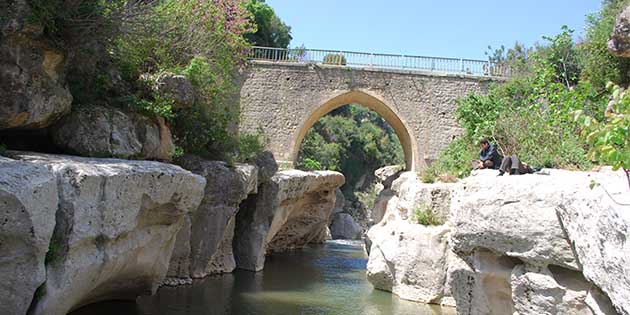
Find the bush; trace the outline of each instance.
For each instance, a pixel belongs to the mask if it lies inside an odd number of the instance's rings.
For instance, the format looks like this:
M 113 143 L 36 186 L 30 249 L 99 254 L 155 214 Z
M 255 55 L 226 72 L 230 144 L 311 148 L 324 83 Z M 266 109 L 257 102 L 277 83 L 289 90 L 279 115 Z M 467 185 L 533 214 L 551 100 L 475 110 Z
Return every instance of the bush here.
M 370 185 L 365 191 L 359 191 L 355 193 L 356 196 L 358 201 L 367 207 L 367 209 L 373 209 L 375 205 L 377 197 L 377 194 L 375 193 L 375 189 L 374 185 Z
M 304 158 L 302 162 L 301 160 L 301 167 L 307 170 L 312 171 L 322 170 L 322 166 L 321 166 L 320 162 L 317 161 L 310 158 Z
M 625 171 L 630 187 L 630 93 L 623 92 L 620 87 L 613 84 L 609 84 L 609 88 L 612 92 L 613 98 L 612 106 L 607 108 L 605 120 L 599 121 L 591 116 L 585 115 L 580 111 L 575 111 L 575 119 L 583 126 L 582 135 L 590 146 L 588 155 L 592 160 L 611 165 L 614 170 L 622 169 Z
M 328 65 L 346 65 L 347 63 L 346 57 L 342 54 L 328 54 L 324 56 L 323 61 L 322 63 Z
M 430 206 L 425 203 L 423 203 L 415 207 L 413 211 L 414 215 L 414 220 L 419 224 L 427 226 L 431 225 L 435 226 L 444 224 L 444 220 L 436 215 L 433 210 Z
M 260 153 L 265 149 L 265 138 L 263 133 L 260 131 L 256 133 L 244 133 L 240 134 L 239 139 L 239 153 L 238 160 L 241 162 L 250 162 Z

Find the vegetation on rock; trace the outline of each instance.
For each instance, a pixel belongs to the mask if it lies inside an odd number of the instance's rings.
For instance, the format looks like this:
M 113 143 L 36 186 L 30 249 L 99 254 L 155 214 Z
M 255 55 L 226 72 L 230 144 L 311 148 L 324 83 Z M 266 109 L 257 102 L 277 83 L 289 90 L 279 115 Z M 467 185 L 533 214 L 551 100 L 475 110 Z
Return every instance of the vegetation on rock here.
M 524 162 L 537 166 L 589 170 L 593 163 L 611 164 L 616 168 L 626 168 L 630 162 L 629 139 L 626 98 L 618 89 L 610 91 L 605 90 L 606 83 L 612 81 L 618 84 L 627 85 L 629 76 L 629 60 L 613 56 L 607 49 L 606 42 L 612 31 L 614 18 L 629 1 L 623 0 L 605 0 L 600 13 L 588 16 L 585 40 L 575 43 L 573 31 L 564 26 L 557 36 L 543 37 L 544 42 L 528 49 L 519 43 L 507 50 L 503 47 L 488 54 L 490 61 L 510 65 L 513 76 L 506 82 L 492 86 L 488 95 L 471 94 L 459 100 L 456 116 L 464 131 L 464 135 L 450 144 L 430 167 L 424 171 L 422 178 L 429 181 L 443 175 L 465 177 L 470 173 L 470 160 L 477 158 L 478 148 L 475 144 L 484 136 L 498 145 L 500 152 L 504 155 L 518 154 Z M 616 100 L 613 110 L 604 115 L 610 98 Z M 574 119 L 577 113 L 580 119 Z

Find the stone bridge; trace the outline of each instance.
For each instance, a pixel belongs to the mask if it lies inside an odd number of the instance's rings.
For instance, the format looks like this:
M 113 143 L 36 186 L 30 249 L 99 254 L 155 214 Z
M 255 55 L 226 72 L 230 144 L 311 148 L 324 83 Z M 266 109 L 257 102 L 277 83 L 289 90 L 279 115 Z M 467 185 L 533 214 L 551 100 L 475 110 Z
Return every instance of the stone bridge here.
M 473 92 L 485 94 L 490 83 L 499 79 L 494 77 L 461 73 L 452 74 L 423 71 L 400 70 L 290 62 L 253 61 L 251 66 L 245 71 L 240 94 L 240 132 L 263 131 L 268 139 L 267 148 L 273 152 L 277 160 L 292 165 L 296 162 L 300 145 L 307 132 L 317 120 L 337 107 L 353 103 L 365 106 L 380 114 L 394 129 L 403 147 L 407 170 L 418 170 L 424 168 L 436 158 L 440 151 L 462 132 L 455 119 L 456 99 Z

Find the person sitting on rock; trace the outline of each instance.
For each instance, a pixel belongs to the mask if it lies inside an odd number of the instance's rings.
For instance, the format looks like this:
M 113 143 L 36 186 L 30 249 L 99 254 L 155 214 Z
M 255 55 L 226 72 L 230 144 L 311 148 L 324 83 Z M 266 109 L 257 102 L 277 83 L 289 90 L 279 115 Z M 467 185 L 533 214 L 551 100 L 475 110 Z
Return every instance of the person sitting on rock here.
M 499 177 L 507 173 L 511 175 L 529 174 L 534 173 L 535 170 L 527 164 L 521 162 L 517 155 L 513 155 L 507 156 L 502 160 L 499 170 Z
M 482 138 L 479 142 L 481 149 L 478 161 L 473 161 L 473 167 L 476 169 L 499 169 L 499 166 L 502 159 L 501 155 L 498 152 L 495 145 L 489 143 L 488 139 Z

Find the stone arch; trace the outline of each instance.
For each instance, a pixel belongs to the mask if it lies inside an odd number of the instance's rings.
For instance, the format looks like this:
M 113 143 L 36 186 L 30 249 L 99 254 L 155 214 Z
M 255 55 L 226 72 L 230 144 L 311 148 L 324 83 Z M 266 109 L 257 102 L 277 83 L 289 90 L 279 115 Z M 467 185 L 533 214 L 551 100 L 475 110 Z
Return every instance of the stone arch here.
M 378 113 L 394 130 L 402 146 L 404 153 L 406 166 L 406 170 L 411 171 L 415 171 L 419 166 L 418 160 L 419 152 L 410 127 L 401 119 L 401 115 L 385 102 L 377 97 L 360 90 L 353 90 L 336 96 L 317 106 L 312 110 L 299 126 L 293 138 L 293 146 L 291 154 L 292 162 L 296 165 L 301 144 L 309 129 L 321 118 L 328 113 L 337 108 L 349 104 L 358 104 L 366 107 Z

